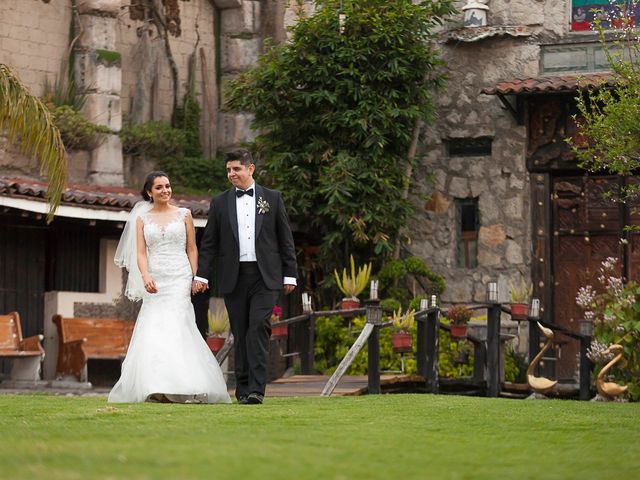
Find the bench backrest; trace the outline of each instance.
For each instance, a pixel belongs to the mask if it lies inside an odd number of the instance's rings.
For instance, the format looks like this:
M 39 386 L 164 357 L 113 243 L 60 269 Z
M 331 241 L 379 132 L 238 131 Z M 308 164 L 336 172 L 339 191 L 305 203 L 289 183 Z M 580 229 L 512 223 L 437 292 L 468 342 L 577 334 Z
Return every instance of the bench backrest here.
M 70 342 L 75 340 L 86 339 L 86 342 L 82 345 L 85 351 L 94 353 L 107 352 L 126 352 L 132 335 L 134 325 L 133 321 L 102 318 L 64 317 L 57 315 L 53 319 L 54 323 L 58 326 L 58 332 L 62 343 Z
M 5 315 L 0 315 L 0 351 L 18 351 L 22 335 L 19 314 L 16 312 L 12 312 Z

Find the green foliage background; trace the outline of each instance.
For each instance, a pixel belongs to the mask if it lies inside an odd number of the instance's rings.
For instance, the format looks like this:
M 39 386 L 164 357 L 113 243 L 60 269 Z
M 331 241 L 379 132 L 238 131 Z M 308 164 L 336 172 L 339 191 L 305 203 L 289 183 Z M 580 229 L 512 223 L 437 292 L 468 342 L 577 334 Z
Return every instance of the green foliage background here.
M 238 111 L 249 111 L 255 114 L 254 128 L 264 133 L 256 138 L 255 149 L 264 166 L 265 182 L 282 189 L 292 218 L 318 236 L 324 259 L 331 267 L 345 263 L 349 254 L 360 252 L 366 256 L 391 252 L 401 229 L 412 215 L 412 204 L 403 194 L 410 180 L 406 175 L 408 150 L 416 120 L 432 118 L 433 112 L 432 92 L 444 83 L 443 64 L 432 42 L 433 30 L 452 9 L 450 0 L 424 2 L 369 0 L 319 1 L 317 11 L 309 18 L 301 18 L 292 30 L 292 40 L 281 46 L 268 48 L 256 67 L 229 82 L 226 94 L 228 108 Z M 338 12 L 346 15 L 342 32 Z

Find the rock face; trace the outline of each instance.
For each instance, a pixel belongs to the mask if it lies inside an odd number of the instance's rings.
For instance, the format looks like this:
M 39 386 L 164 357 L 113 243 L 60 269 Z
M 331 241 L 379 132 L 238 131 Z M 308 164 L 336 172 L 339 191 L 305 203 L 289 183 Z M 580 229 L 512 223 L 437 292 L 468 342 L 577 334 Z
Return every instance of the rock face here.
M 438 120 L 424 132 L 425 153 L 421 162 L 422 171 L 433 176 L 434 181 L 415 184 L 416 200 L 427 195 L 431 198 L 418 214 L 411 229 L 413 236 L 411 251 L 422 258 L 436 271 L 446 277 L 448 287 L 441 300 L 447 302 L 480 302 L 485 300 L 485 283 L 491 280 L 499 282 L 499 301 L 509 301 L 509 282 L 517 282 L 521 277 L 530 278 L 531 240 L 529 173 L 525 167 L 526 127 L 518 123 L 497 97 L 482 94 L 481 90 L 499 82 L 519 77 L 534 77 L 540 75 L 540 39 L 557 40 L 568 34 L 566 5 L 562 2 L 491 0 L 489 6 L 487 27 L 462 29 L 462 13 L 443 29 L 441 46 L 450 78 L 444 91 L 438 95 Z M 477 225 L 475 262 L 466 268 L 460 258 L 461 226 L 460 203 L 474 199 L 477 206 Z M 481 152 L 470 148 L 458 150 L 450 147 L 462 144 L 473 145 L 473 140 L 487 138 L 490 145 Z

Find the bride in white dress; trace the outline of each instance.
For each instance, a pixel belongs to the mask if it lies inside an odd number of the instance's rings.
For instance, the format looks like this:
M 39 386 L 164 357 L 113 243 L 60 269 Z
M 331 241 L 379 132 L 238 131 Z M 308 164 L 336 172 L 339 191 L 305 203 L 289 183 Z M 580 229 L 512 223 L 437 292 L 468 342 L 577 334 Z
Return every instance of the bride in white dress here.
M 171 189 L 168 177 L 162 172 L 152 172 L 147 178 L 142 194 L 146 201 L 137 204 L 122 235 L 115 260 L 118 265 L 126 267 L 129 271 L 126 293 L 129 298 L 143 300 L 125 360 L 122 365 L 121 377 L 111 391 L 108 398 L 109 403 L 127 403 L 148 401 L 186 403 L 231 403 L 223 374 L 215 358 L 196 327 L 194 310 L 190 298 L 193 275 L 197 267 L 197 249 L 195 243 L 195 231 L 190 211 L 170 205 Z

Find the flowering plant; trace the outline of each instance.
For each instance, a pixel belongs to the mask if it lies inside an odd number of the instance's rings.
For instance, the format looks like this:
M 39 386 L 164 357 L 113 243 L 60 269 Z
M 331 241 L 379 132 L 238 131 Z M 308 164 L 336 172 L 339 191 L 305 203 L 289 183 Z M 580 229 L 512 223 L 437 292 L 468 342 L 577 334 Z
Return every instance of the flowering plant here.
M 466 325 L 470 320 L 472 315 L 472 311 L 468 307 L 464 305 L 454 305 L 448 309 L 446 315 L 449 319 L 453 325 Z
M 626 281 L 616 273 L 619 269 L 617 258 L 610 257 L 603 261 L 599 270 L 598 282 L 599 286 L 597 290 L 590 284 L 579 288 L 576 300 L 577 305 L 583 309 L 585 320 L 590 320 L 594 322 L 594 331 L 592 344 L 588 350 L 588 358 L 600 368 L 611 358 L 605 352 L 606 348 L 612 344 L 617 343 L 623 346 L 626 363 L 624 370 L 612 370 L 615 379 L 627 382 L 632 399 L 636 400 L 640 399 L 640 285 L 634 281 Z
M 282 309 L 279 305 L 275 305 L 272 312 L 271 317 L 271 323 L 275 323 L 281 320 L 282 313 Z

